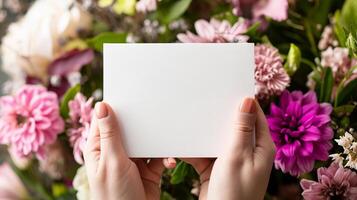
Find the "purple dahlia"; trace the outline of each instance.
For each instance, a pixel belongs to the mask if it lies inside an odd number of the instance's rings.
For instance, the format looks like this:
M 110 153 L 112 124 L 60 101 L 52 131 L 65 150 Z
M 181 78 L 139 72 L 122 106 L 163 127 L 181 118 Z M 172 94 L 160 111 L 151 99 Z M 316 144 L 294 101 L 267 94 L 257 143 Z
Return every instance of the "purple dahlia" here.
M 284 91 L 280 98 L 280 104 L 278 106 L 273 103 L 271 104 L 270 113 L 267 117 L 271 134 L 277 149 L 277 152 L 275 160 L 275 167 L 286 173 L 287 172 L 294 176 L 297 176 L 303 173 L 311 171 L 313 168 L 315 160 L 326 161 L 329 156 L 328 152 L 332 147 L 331 141 L 333 137 L 333 131 L 329 125 L 331 120 L 330 115 L 332 108 L 330 104 L 326 103 L 319 104 L 317 101 L 316 94 L 312 91 L 308 92 L 305 94 L 299 91 L 290 92 Z

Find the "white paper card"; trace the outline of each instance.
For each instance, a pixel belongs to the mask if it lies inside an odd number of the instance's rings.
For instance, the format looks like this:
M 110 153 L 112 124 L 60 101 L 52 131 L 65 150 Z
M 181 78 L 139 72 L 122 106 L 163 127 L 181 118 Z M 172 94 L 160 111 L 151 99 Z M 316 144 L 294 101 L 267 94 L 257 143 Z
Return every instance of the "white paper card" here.
M 104 101 L 110 104 L 118 115 L 123 128 L 123 136 L 124 145 L 130 157 L 217 157 L 224 146 L 229 135 L 233 133 L 233 123 L 238 105 L 244 96 L 254 96 L 254 45 L 249 43 L 202 44 L 196 43 L 184 44 L 178 43 L 170 44 L 104 44 Z

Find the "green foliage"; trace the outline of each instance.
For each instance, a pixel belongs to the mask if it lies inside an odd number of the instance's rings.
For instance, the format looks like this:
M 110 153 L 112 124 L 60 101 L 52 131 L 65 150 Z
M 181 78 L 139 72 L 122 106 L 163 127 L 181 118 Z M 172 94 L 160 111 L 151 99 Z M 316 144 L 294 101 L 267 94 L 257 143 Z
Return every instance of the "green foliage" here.
M 103 44 L 106 43 L 125 43 L 126 41 L 127 34 L 125 33 L 124 33 L 105 32 L 87 40 L 88 46 L 89 46 L 99 52 L 103 52 Z
M 346 0 L 346 1 L 342 9 L 340 23 L 342 23 L 343 28 L 349 33 L 353 33 L 352 34 L 355 38 L 357 35 L 357 1 L 355 0 Z
M 161 23 L 168 24 L 173 21 L 177 19 L 183 15 L 190 5 L 192 0 L 174 0 L 172 1 L 164 1 L 160 4 L 158 9 L 155 14 L 155 16 Z
M 284 66 L 285 69 L 289 76 L 292 76 L 300 66 L 301 60 L 301 52 L 299 48 L 295 44 L 291 44 L 290 47 L 289 53 L 288 53 L 286 62 Z
M 354 79 L 341 89 L 339 90 L 338 91 L 335 102 L 335 106 L 338 106 L 348 102 L 348 101 L 355 100 L 356 100 L 357 96 L 357 79 Z
M 346 39 L 346 34 L 344 29 L 343 28 L 340 23 L 335 23 L 333 27 L 334 33 L 337 39 L 338 40 L 341 47 L 345 47 L 347 38 Z M 334 19 L 332 19 L 336 22 L 340 22 L 340 20 L 341 16 L 340 11 L 337 11 L 334 16 Z
M 78 84 L 69 89 L 67 91 L 63 96 L 60 106 L 60 110 L 61 116 L 65 119 L 69 117 L 69 108 L 68 104 L 73 98 L 74 100 L 75 95 L 79 92 L 80 92 L 81 87 L 80 84 Z
M 332 91 L 334 83 L 333 75 L 332 70 L 330 67 L 327 67 L 323 68 L 322 78 L 319 95 L 319 102 L 330 102 L 331 98 Z
M 180 161 L 177 166 L 174 170 L 171 175 L 171 181 L 170 179 L 171 184 L 177 184 L 182 183 L 189 172 L 190 168 L 190 166 L 186 163 L 182 161 Z

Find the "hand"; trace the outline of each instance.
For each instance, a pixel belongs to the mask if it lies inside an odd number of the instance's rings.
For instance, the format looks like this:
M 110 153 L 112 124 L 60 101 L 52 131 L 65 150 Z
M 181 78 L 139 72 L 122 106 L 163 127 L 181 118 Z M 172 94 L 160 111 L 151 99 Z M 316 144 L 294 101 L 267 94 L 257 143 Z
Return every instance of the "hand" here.
M 235 130 L 234 134 L 230 136 L 229 142 L 223 154 L 214 161 L 210 159 L 181 159 L 192 165 L 199 174 L 201 180 L 200 199 L 204 199 L 247 200 L 259 200 L 263 199 L 268 184 L 275 153 L 275 147 L 270 135 L 266 119 L 264 114 L 258 103 L 256 103 L 254 99 L 246 98 L 243 103 L 237 116 L 237 120 L 235 124 Z M 254 143 L 254 129 L 255 131 L 255 146 Z
M 174 159 L 152 159 L 148 162 L 144 159 L 130 160 L 127 155 L 123 147 L 120 132 L 119 124 L 113 111 L 107 103 L 97 103 L 95 107 L 95 115 L 93 118 L 91 127 L 84 153 L 84 159 L 89 183 L 91 199 L 100 200 L 127 200 L 138 199 L 142 200 L 147 199 L 151 200 L 160 198 L 160 182 L 162 173 L 165 168 L 174 168 L 176 164 Z

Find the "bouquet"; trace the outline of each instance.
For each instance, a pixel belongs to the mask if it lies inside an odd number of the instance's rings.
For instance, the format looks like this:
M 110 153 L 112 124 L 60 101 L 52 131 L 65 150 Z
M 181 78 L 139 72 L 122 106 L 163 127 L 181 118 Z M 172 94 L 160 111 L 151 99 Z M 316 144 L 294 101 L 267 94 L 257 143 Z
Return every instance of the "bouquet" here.
M 3 150 L 0 156 L 0 199 L 90 199 L 88 184 L 82 154 L 90 127 L 94 103 L 102 100 L 103 74 L 102 69 L 103 43 L 122 43 L 171 42 L 194 43 L 251 42 L 255 44 L 255 95 L 266 115 L 271 135 L 277 150 L 266 199 L 357 199 L 357 25 L 357 1 L 352 0 L 160 0 L 0 0 L 1 62 L 1 69 L 9 78 L 1 87 L 4 95 L 0 97 L 0 142 Z M 191 166 L 178 160 L 176 168 L 165 171 L 161 185 L 161 199 L 197 199 L 199 192 L 198 176 Z

